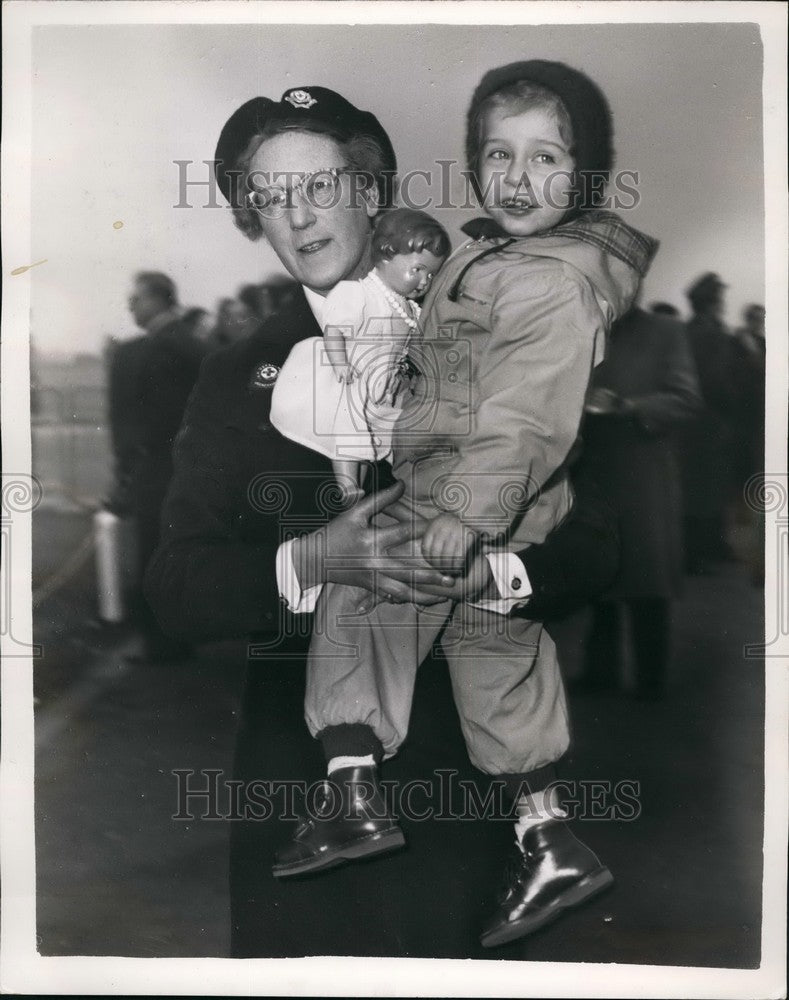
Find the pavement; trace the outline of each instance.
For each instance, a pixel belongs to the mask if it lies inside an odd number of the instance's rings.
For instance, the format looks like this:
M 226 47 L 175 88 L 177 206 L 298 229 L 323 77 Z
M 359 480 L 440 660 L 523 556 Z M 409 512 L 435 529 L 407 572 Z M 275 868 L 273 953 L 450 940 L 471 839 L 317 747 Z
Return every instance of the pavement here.
M 712 575 L 689 578 L 676 611 L 675 648 L 669 696 L 663 703 L 639 703 L 625 693 L 572 698 L 574 744 L 561 772 L 584 796 L 594 781 L 635 782 L 636 816 L 613 821 L 578 820 L 575 831 L 600 854 L 616 876 L 615 889 L 529 939 L 483 953 L 475 937 L 492 899 L 510 832 L 501 824 L 491 833 L 485 819 L 463 824 L 403 821 L 409 850 L 365 865 L 354 883 L 380 903 L 380 923 L 359 925 L 358 901 L 342 894 L 342 870 L 292 887 L 275 885 L 268 872 L 271 858 L 261 856 L 255 891 L 276 902 L 281 919 L 301 919 L 299 954 L 323 954 L 320 933 L 312 929 L 309 907 L 322 894 L 335 892 L 333 922 L 348 927 L 347 954 L 437 955 L 441 957 L 756 967 L 760 957 L 764 716 L 762 663 L 743 658 L 743 646 L 762 637 L 762 596 L 739 563 L 725 563 Z M 178 809 L 178 770 L 216 769 L 229 776 L 244 677 L 244 647 L 227 644 L 202 647 L 192 661 L 166 666 L 130 665 L 123 655 L 136 647 L 131 629 L 97 624 L 94 573 L 89 544 L 91 511 L 37 510 L 34 523 L 34 590 L 39 596 L 35 638 L 44 648 L 35 670 L 37 740 L 36 815 L 39 949 L 44 955 L 227 956 L 230 945 L 227 857 L 231 820 L 173 819 Z M 436 713 L 451 712 L 446 668 L 437 662 L 421 670 L 407 760 L 434 749 Z M 586 624 L 581 614 L 556 631 L 560 653 L 570 675 L 577 671 Z M 446 714 L 445 730 L 456 758 L 434 760 L 433 767 L 451 766 L 463 756 L 456 723 Z M 430 942 L 429 927 L 452 921 L 453 937 Z M 66 563 L 73 571 L 52 588 L 52 578 Z M 275 837 L 286 838 L 291 827 L 283 822 Z M 429 930 L 416 940 L 416 924 Z

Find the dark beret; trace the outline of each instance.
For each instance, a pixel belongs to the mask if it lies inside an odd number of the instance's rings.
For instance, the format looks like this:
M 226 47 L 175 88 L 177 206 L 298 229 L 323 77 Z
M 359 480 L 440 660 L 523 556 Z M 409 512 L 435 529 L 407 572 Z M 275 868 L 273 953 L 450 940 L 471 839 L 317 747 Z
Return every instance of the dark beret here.
M 474 170 L 475 164 L 471 162 L 476 146 L 476 137 L 472 134 L 479 108 L 483 101 L 503 88 L 522 81 L 526 81 L 543 86 L 560 98 L 567 110 L 573 128 L 574 154 L 577 171 L 606 174 L 612 169 L 614 159 L 612 118 L 607 99 L 595 83 L 582 73 L 562 63 L 540 60 L 530 60 L 513 63 L 491 70 L 485 74 L 473 95 L 467 118 L 466 149 L 469 166 Z
M 255 97 L 239 107 L 230 117 L 223 128 L 216 148 L 214 169 L 219 188 L 229 203 L 235 207 L 240 205 L 233 172 L 238 170 L 238 159 L 244 153 L 253 137 L 261 132 L 265 126 L 272 123 L 324 133 L 342 143 L 360 135 L 370 136 L 378 143 L 384 159 L 384 175 L 378 178 L 385 204 L 390 204 L 396 170 L 396 158 L 390 139 L 378 120 L 371 112 L 359 110 L 339 94 L 329 89 L 316 86 L 292 88 L 286 91 L 279 102 L 263 97 Z

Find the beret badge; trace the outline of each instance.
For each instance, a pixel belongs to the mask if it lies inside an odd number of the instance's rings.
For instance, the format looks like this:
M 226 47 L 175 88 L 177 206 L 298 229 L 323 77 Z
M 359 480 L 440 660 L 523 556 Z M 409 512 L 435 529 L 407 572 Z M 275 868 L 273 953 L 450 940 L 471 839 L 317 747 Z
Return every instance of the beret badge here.
M 299 128 L 302 123 L 322 127 L 339 142 L 346 142 L 354 136 L 361 134 L 371 136 L 379 148 L 382 158 L 382 167 L 375 172 L 383 203 L 389 206 L 393 201 L 396 157 L 387 134 L 374 114 L 356 108 L 341 95 L 325 87 L 305 85 L 289 87 L 278 101 L 261 96 L 250 99 L 235 110 L 223 127 L 216 148 L 214 169 L 219 187 L 226 200 L 234 207 L 242 208 L 238 182 L 239 163 L 253 138 L 261 134 L 268 122 L 282 122 L 288 128 Z
M 291 91 L 285 95 L 283 99 L 289 103 L 295 108 L 308 109 L 317 103 L 316 99 L 312 97 L 308 91 L 301 89 Z

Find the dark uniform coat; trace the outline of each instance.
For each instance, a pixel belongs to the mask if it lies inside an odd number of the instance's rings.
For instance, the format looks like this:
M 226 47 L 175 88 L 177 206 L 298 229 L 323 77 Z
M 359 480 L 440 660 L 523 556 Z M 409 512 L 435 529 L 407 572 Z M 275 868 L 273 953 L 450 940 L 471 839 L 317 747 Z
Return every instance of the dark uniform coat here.
M 675 440 L 677 429 L 700 411 L 701 403 L 694 365 L 681 322 L 635 309 L 613 326 L 605 361 L 595 371 L 593 386 L 610 390 L 629 402 L 630 407 L 622 413 L 587 416 L 584 426 L 584 460 L 619 515 L 621 561 L 614 594 L 624 599 L 675 596 L 683 575 L 681 478 Z
M 348 866 L 319 879 L 276 881 L 269 872 L 276 848 L 288 838 L 301 798 L 286 804 L 282 781 L 313 783 L 324 775 L 321 756 L 303 718 L 305 662 L 312 616 L 291 616 L 278 599 L 274 559 L 280 543 L 292 534 L 316 528 L 335 514 L 331 462 L 281 436 L 268 421 L 272 388 L 294 342 L 321 332 L 302 294 L 290 309 L 269 319 L 259 334 L 206 358 L 174 449 L 175 471 L 163 512 L 161 544 L 148 569 L 147 592 L 164 628 L 178 637 L 199 640 L 252 636 L 235 764 L 235 778 L 243 782 L 250 819 L 231 824 L 232 954 L 237 957 L 324 954 L 456 956 L 468 953 L 470 934 L 464 925 L 415 909 L 403 887 L 423 879 L 428 857 L 438 899 L 456 892 L 457 875 L 446 822 L 419 823 L 412 850 L 366 865 Z M 571 519 L 544 544 L 530 549 L 522 556 L 543 611 L 601 589 L 611 578 L 616 557 L 616 532 L 606 504 L 586 493 Z M 436 768 L 449 768 L 471 781 L 474 777 L 461 735 L 446 668 L 428 660 L 418 677 L 409 741 L 386 767 L 386 779 L 401 783 L 436 775 Z M 452 823 L 451 836 L 464 842 L 456 849 L 498 858 L 503 848 L 503 824 Z M 488 895 L 491 874 L 481 866 L 467 892 Z M 354 914 L 354 929 L 338 916 L 350 906 Z M 494 839 L 495 845 L 474 843 L 479 837 Z

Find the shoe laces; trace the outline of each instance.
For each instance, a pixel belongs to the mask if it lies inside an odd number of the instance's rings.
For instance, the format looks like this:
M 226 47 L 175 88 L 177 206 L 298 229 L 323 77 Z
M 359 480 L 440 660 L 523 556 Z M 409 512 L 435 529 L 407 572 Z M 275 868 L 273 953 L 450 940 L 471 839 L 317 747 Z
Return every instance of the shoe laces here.
M 536 860 L 532 852 L 515 847 L 507 857 L 504 873 L 498 896 L 498 901 L 502 902 L 513 892 L 526 876 L 530 875 L 535 868 Z
M 332 802 L 331 797 L 332 791 L 330 788 L 329 782 L 325 780 L 322 784 L 321 789 L 321 795 L 319 799 L 316 803 L 316 815 L 319 817 L 323 817 L 330 809 Z
M 323 781 L 321 788 L 321 793 L 316 802 L 316 806 L 314 815 L 300 816 L 298 824 L 294 834 L 296 838 L 302 837 L 313 829 L 316 821 L 322 818 L 330 812 L 331 800 L 331 791 L 328 781 Z

